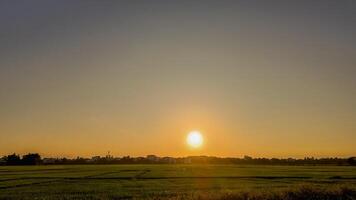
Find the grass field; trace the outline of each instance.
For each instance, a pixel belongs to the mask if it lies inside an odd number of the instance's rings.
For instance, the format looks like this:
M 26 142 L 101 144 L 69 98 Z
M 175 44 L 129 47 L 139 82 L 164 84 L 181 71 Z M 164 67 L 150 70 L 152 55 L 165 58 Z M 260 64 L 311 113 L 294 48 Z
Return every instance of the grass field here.
M 237 195 L 249 193 L 260 193 L 264 196 L 272 191 L 289 191 L 301 187 L 305 189 L 306 184 L 318 190 L 329 190 L 329 188 L 341 188 L 346 187 L 354 192 L 356 188 L 356 167 L 340 166 L 251 166 L 229 165 L 63 165 L 61 166 L 0 166 L 0 199 L 132 199 L 151 198 L 155 199 L 164 198 L 192 199 L 196 198 L 205 199 L 215 197 L 225 199 L 238 199 Z M 345 199 L 355 199 L 354 193 Z

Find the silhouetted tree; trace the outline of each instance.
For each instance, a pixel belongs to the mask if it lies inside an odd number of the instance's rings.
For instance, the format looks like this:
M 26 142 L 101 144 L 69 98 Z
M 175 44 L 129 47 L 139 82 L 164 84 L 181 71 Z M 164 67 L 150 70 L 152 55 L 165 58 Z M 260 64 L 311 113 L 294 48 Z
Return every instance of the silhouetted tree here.
M 14 152 L 14 154 L 6 156 L 5 155 L 5 160 L 7 165 L 19 165 L 21 164 L 21 160 L 19 155 L 16 155 Z
M 252 160 L 253 158 L 249 156 L 245 155 L 244 158 L 246 160 Z
M 356 157 L 351 157 L 347 159 L 347 161 L 349 165 L 354 165 L 352 166 L 356 165 Z
M 22 164 L 27 165 L 36 165 L 41 163 L 41 156 L 37 153 L 30 153 L 28 154 L 23 156 L 22 160 Z
M 25 155 L 20 160 L 20 156 L 15 154 L 10 155 L 0 158 L 0 165 L 26 165 L 49 164 L 171 164 L 175 163 L 180 164 L 185 164 L 189 163 L 194 164 L 234 164 L 269 165 L 329 165 L 356 166 L 356 157 L 344 158 L 331 157 L 327 158 L 319 158 L 307 157 L 302 159 L 288 158 L 287 159 L 281 158 L 254 158 L 246 155 L 244 158 L 223 158 L 208 156 L 192 156 L 175 158 L 171 157 L 160 157 L 156 156 L 142 157 L 133 157 L 127 156 L 114 158 L 110 157 L 104 157 L 96 156 L 91 159 L 79 157 L 73 159 L 67 158 L 45 158 L 42 162 L 40 154 L 32 153 Z

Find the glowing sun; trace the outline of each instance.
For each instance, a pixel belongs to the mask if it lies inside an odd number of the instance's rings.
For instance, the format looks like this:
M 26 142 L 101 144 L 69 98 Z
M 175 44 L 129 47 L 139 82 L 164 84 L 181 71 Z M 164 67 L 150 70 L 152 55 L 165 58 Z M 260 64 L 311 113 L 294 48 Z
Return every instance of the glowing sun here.
M 203 138 L 201 133 L 198 131 L 191 131 L 187 136 L 187 143 L 190 147 L 197 148 L 201 146 L 202 146 L 203 142 Z

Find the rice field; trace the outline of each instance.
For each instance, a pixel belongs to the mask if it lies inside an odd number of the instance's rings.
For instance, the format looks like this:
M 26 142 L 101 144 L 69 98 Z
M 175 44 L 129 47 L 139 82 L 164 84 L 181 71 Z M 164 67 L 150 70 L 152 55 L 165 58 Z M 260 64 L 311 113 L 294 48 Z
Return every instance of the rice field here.
M 0 199 L 166 199 L 216 199 L 229 195 L 235 198 L 222 198 L 226 199 L 239 199 L 237 195 L 246 194 L 256 194 L 274 191 L 287 191 L 306 186 L 323 191 L 332 188 L 341 188 L 345 187 L 353 191 L 356 187 L 356 168 L 348 166 L 267 166 L 225 165 L 165 165 L 67 165 L 45 166 L 0 166 Z M 349 199 L 355 199 L 356 195 L 348 195 Z

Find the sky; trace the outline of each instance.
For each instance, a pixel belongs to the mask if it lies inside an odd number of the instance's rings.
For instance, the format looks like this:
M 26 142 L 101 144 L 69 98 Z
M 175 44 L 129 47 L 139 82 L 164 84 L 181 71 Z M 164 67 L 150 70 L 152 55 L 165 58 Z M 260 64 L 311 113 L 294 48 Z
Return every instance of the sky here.
M 169 156 L 205 155 L 228 157 L 239 157 L 246 155 L 257 157 L 298 157 L 313 156 L 318 157 L 341 156 L 356 156 L 356 2 L 352 0 L 326 1 L 223 1 L 157 1 L 104 1 L 6 0 L 0 2 L 0 154 L 39 152 L 42 156 L 84 156 L 105 155 L 108 151 L 115 156 L 143 156 L 150 154 Z M 192 130 L 199 130 L 204 136 L 204 145 L 198 149 L 190 149 L 185 142 L 187 133 Z

